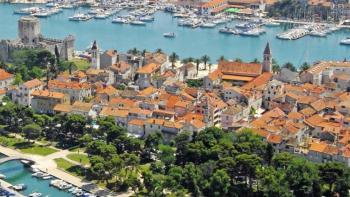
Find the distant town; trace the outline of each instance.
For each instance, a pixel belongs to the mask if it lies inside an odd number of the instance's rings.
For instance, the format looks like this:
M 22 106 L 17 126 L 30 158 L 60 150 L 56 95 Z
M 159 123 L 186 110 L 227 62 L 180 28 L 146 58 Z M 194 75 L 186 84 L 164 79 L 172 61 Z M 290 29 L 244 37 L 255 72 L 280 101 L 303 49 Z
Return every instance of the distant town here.
M 78 35 L 67 35 L 63 39 L 51 38 L 42 34 L 38 16 L 27 14 L 18 20 L 18 38 L 11 40 L 0 40 L 0 154 L 0 196 L 110 196 L 319 196 L 350 196 L 350 62 L 345 58 L 341 60 L 321 60 L 311 64 L 294 65 L 288 62 L 279 65 L 274 58 L 274 49 L 268 41 L 261 51 L 261 56 L 246 62 L 238 58 L 232 59 L 223 56 L 216 60 L 210 58 L 210 54 L 199 57 L 180 58 L 175 52 L 167 54 L 160 48 L 154 51 L 143 50 L 135 48 L 125 51 L 114 49 L 104 50 L 97 37 L 85 51 L 76 51 L 75 44 Z M 303 24 L 303 18 L 311 16 L 320 23 L 296 28 L 278 35 L 280 39 L 294 40 L 309 35 L 320 36 L 347 27 L 345 9 L 340 13 L 333 6 L 328 16 L 307 12 L 295 12 L 296 21 Z M 257 2 L 236 2 L 220 0 L 213 0 L 200 5 L 201 14 L 213 15 L 229 8 L 237 8 L 246 15 L 259 15 L 254 6 L 259 6 Z M 246 27 L 235 29 L 220 29 L 226 33 L 254 36 L 262 34 L 259 23 L 247 22 Z M 190 25 L 211 26 L 211 21 L 197 21 L 193 19 Z M 334 3 L 325 1 L 307 3 L 328 8 Z M 23 178 L 13 181 L 17 169 L 23 170 Z M 143 22 L 124 18 L 117 19 L 131 24 Z M 282 20 L 266 20 L 264 24 L 275 25 Z M 167 38 L 176 38 L 175 32 L 167 32 L 163 36 Z M 279 2 L 266 2 L 267 6 L 281 6 Z M 192 6 L 191 2 L 181 1 L 182 6 Z M 281 15 L 283 10 L 277 13 L 270 10 L 269 14 Z M 341 44 L 348 44 L 346 38 Z M 327 20 L 333 23 L 322 24 Z

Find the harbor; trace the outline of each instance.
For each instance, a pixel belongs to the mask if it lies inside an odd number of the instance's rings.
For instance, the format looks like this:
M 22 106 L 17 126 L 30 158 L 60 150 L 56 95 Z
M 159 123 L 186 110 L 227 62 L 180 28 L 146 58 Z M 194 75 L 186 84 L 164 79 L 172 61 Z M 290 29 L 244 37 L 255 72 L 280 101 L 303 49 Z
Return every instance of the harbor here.
M 300 65 L 304 62 L 312 63 L 320 59 L 326 60 L 331 59 L 336 59 L 341 60 L 345 58 L 349 58 L 350 48 L 339 43 L 349 36 L 348 29 L 341 29 L 330 34 L 325 37 L 309 36 L 305 36 L 301 39 L 291 41 L 278 39 L 277 35 L 287 31 L 291 28 L 302 25 L 304 22 L 296 23 L 293 26 L 285 21 L 265 21 L 264 25 L 260 26 L 258 30 L 262 30 L 257 37 L 257 30 L 249 31 L 245 33 L 236 31 L 235 33 L 228 32 L 223 34 L 219 31 L 226 27 L 239 29 L 235 26 L 249 21 L 231 17 L 228 18 L 226 22 L 220 18 L 206 19 L 204 24 L 195 28 L 178 25 L 189 14 L 178 12 L 175 13 L 159 10 L 153 13 L 141 12 L 144 16 L 139 15 L 136 22 L 131 23 L 127 18 L 131 16 L 135 18 L 133 14 L 137 14 L 137 9 L 123 9 L 119 11 L 114 15 L 104 19 L 89 18 L 88 20 L 80 22 L 69 20 L 69 18 L 78 14 L 87 14 L 97 8 L 79 7 L 81 8 L 67 9 L 61 8 L 63 11 L 57 14 L 47 17 L 40 18 L 42 26 L 43 32 L 47 35 L 54 37 L 62 37 L 68 34 L 77 35 L 76 48 L 79 50 L 85 50 L 88 45 L 95 39 L 100 43 L 103 49 L 117 48 L 119 50 L 126 51 L 135 47 L 141 50 L 145 49 L 151 51 L 153 51 L 159 48 L 168 53 L 175 52 L 182 58 L 191 57 L 199 57 L 205 54 L 209 55 L 213 61 L 222 56 L 229 58 L 239 58 L 245 61 L 251 61 L 255 58 L 260 57 L 261 49 L 267 41 L 276 49 L 275 60 L 280 63 L 290 62 L 296 65 Z M 10 39 L 16 37 L 16 27 L 9 25 L 16 22 L 21 15 L 13 14 L 17 10 L 30 7 L 47 7 L 44 5 L 0 4 L 0 11 L 2 14 L 0 21 L 0 32 L 2 37 Z M 169 33 L 174 33 L 175 37 L 168 38 L 163 35 Z M 330 53 L 331 47 L 334 52 Z M 293 57 L 289 54 L 293 53 Z
M 105 194 L 101 196 L 107 196 L 108 192 L 101 190 L 95 185 L 89 182 L 83 181 L 77 177 L 64 172 L 56 168 L 54 161 L 50 157 L 54 158 L 55 155 L 48 156 L 49 158 L 31 155 L 29 156 L 25 156 L 14 150 L 0 146 L 1 157 L 0 161 L 3 161 L 3 163 L 0 162 L 0 173 L 6 185 L 1 185 L 16 191 L 21 195 L 37 197 L 42 196 L 68 197 L 75 196 L 93 197 L 96 196 L 90 193 Z M 28 161 L 32 161 L 30 165 L 29 166 Z M 32 165 L 33 161 L 35 165 Z

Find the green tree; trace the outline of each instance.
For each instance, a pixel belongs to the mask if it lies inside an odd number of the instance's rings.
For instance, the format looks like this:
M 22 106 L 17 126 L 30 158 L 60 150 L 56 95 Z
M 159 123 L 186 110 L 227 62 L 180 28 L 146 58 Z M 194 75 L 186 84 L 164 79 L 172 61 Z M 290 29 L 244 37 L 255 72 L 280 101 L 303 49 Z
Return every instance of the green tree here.
M 293 194 L 297 196 L 306 196 L 312 193 L 313 185 L 314 181 L 319 179 L 318 176 L 317 170 L 314 164 L 304 159 L 298 158 L 294 158 L 296 159 L 291 160 L 289 165 L 286 171 L 286 176 L 288 177 L 288 181 L 291 189 L 293 190 Z
M 42 130 L 42 129 L 39 125 L 35 124 L 27 124 L 29 125 L 25 125 L 22 129 L 23 134 L 24 133 L 25 138 L 27 138 L 29 140 L 34 140 L 40 137 Z
M 275 169 L 271 167 L 266 167 L 268 168 L 262 168 L 262 169 L 259 175 L 261 184 L 260 187 L 264 194 L 264 196 L 275 197 L 290 197 L 293 195 L 292 194 L 289 189 L 289 185 L 287 180 L 288 178 L 284 172 L 280 170 L 275 170 Z
M 257 168 L 260 167 L 261 163 L 261 158 L 255 155 L 241 154 L 236 157 L 236 167 L 240 175 L 246 177 L 245 179 L 246 181 L 246 185 L 248 185 L 251 190 L 253 181 L 256 177 L 257 173 Z
M 207 63 L 210 61 L 210 57 L 207 55 L 205 55 L 201 57 L 201 60 L 204 64 L 204 70 L 206 70 Z
M 230 185 L 230 178 L 224 170 L 218 170 L 210 177 L 209 184 L 209 196 L 220 197 L 224 196 L 228 196 Z
M 293 64 L 289 62 L 288 62 L 282 66 L 284 67 L 282 68 L 286 68 L 294 72 L 298 71 L 297 70 Z
M 158 158 L 164 163 L 166 171 L 167 172 L 169 168 L 173 165 L 176 159 L 175 156 L 175 152 L 174 148 L 166 145 L 161 145 L 160 144 L 159 149 L 160 150 Z
M 305 71 L 309 69 L 310 67 L 310 65 L 306 62 L 304 62 L 300 67 L 301 72 L 302 71 Z
M 174 51 L 172 54 L 171 52 L 171 55 L 169 57 L 169 61 L 170 61 L 172 65 L 172 69 L 175 69 L 175 63 L 178 61 L 179 57 Z

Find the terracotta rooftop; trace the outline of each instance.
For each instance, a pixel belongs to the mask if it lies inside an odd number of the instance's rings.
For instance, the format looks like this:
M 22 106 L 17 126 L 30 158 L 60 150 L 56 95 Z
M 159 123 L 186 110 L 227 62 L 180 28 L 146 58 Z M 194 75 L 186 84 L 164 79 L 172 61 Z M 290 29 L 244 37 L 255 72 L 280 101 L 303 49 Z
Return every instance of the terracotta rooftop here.
M 30 89 L 36 87 L 41 86 L 39 85 L 43 85 L 43 82 L 38 79 L 34 79 L 29 81 L 28 81 L 24 83 L 23 82 L 23 86 L 24 86 Z
M 7 72 L 3 69 L 0 69 L 0 81 L 9 79 L 13 77 L 13 75 Z
M 220 70 L 223 74 L 227 75 L 231 75 L 250 76 L 257 76 L 261 74 L 262 72 L 262 68 L 261 64 L 251 63 L 246 63 L 234 61 L 220 61 L 218 66 L 218 70 Z
M 62 99 L 66 96 L 63 93 L 55 92 L 47 90 L 36 90 L 34 91 L 33 91 L 31 95 L 35 97 L 49 98 L 58 99 Z

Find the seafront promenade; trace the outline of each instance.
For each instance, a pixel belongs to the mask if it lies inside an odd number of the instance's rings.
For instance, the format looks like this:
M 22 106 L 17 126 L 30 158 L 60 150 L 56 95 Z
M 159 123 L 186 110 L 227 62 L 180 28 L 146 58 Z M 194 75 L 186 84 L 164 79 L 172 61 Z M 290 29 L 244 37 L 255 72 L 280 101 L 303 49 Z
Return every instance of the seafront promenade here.
M 16 150 L 2 146 L 0 146 L 0 153 L 1 153 L 10 157 L 27 158 L 25 159 L 31 160 L 35 162 L 35 167 L 57 178 L 76 186 L 86 190 L 92 193 L 109 193 L 109 192 L 99 187 L 95 184 L 81 179 L 63 171 L 58 169 L 54 159 L 61 158 L 65 158 L 70 152 L 66 150 L 61 150 L 55 153 L 46 156 L 42 156 L 27 154 L 22 153 Z M 130 196 L 130 194 L 126 193 L 124 194 L 118 194 L 117 196 Z M 108 194 L 107 196 L 116 196 L 115 194 Z M 79 163 L 69 160 L 75 164 L 79 164 Z M 8 182 L 5 186 L 11 186 Z

